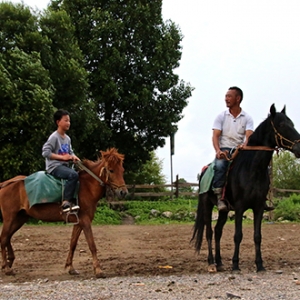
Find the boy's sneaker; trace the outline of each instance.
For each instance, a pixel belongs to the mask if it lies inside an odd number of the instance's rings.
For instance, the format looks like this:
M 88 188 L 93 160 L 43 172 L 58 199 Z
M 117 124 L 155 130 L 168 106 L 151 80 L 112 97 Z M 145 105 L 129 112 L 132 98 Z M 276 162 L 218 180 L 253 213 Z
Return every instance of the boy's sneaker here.
M 80 209 L 79 205 L 73 204 L 72 203 L 71 210 L 79 210 Z
M 61 206 L 62 212 L 66 213 L 64 212 L 69 212 L 71 209 L 71 203 L 69 201 L 65 200 L 61 203 L 63 204 Z

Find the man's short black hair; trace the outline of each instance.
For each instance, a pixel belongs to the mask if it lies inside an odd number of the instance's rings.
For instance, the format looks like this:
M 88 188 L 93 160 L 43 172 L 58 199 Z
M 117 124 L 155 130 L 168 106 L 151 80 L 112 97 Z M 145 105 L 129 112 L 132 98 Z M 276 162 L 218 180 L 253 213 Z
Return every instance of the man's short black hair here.
M 237 93 L 241 98 L 240 102 L 242 102 L 243 98 L 243 92 L 239 87 L 233 86 L 234 87 L 230 87 L 229 90 L 235 90 Z
M 57 127 L 57 121 L 61 120 L 63 116 L 68 115 L 69 115 L 69 112 L 68 111 L 63 109 L 60 109 L 55 112 L 53 118 L 54 116 L 54 122 Z

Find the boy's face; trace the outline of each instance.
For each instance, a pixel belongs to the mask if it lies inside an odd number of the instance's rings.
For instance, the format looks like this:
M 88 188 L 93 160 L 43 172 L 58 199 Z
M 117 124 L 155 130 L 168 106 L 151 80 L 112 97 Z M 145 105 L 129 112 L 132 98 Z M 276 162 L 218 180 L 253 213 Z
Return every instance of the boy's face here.
M 69 130 L 70 126 L 70 119 L 69 115 L 64 115 L 58 122 L 57 120 L 57 124 L 58 128 L 59 128 L 64 131 L 65 131 Z

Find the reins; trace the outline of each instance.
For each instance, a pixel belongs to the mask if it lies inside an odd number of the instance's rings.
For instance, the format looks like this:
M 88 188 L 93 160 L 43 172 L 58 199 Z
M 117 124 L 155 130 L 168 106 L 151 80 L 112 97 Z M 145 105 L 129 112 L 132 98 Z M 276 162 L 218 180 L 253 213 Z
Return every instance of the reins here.
M 85 171 L 100 183 L 101 186 L 105 186 L 105 183 L 99 178 L 101 177 L 96 176 L 92 171 L 85 166 L 84 165 L 81 161 L 77 161 L 77 166 L 78 164 L 79 168 Z
M 233 161 L 237 155 L 238 155 L 239 151 L 244 151 L 242 150 L 249 151 L 279 151 L 279 149 L 278 147 L 272 148 L 265 146 L 238 146 L 230 157 L 228 155 L 228 151 L 223 152 L 221 156 L 227 160 L 229 161 Z
M 280 134 L 276 129 L 272 120 L 271 119 L 271 123 L 274 131 L 276 144 L 277 146 L 274 148 L 269 147 L 265 146 L 242 146 L 242 145 L 237 147 L 234 152 L 229 158 L 228 153 L 228 151 L 223 152 L 221 156 L 227 160 L 230 161 L 234 160 L 234 158 L 238 155 L 239 151 L 248 150 L 256 151 L 254 150 L 263 151 L 274 151 L 279 152 L 280 148 L 286 148 L 291 150 L 292 148 L 295 144 L 300 142 L 300 140 L 291 141 Z M 289 143 L 292 145 L 288 145 L 284 144 L 284 141 Z
M 101 179 L 101 178 L 96 175 L 89 169 L 80 161 L 78 161 L 77 164 L 79 168 L 85 171 L 100 183 L 101 186 L 105 186 L 106 185 Z M 119 186 L 112 182 L 108 182 L 110 183 L 106 184 L 114 188 L 121 188 L 126 186 L 124 185 Z M 101 176 L 103 171 L 106 168 L 102 167 L 99 176 Z M 107 175 L 107 182 L 108 180 L 109 179 Z

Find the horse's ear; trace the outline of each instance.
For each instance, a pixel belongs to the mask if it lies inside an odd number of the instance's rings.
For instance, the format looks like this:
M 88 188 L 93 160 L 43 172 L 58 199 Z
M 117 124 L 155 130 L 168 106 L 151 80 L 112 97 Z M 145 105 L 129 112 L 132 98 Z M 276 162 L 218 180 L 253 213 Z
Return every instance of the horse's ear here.
M 275 103 L 274 105 L 273 103 L 270 109 L 270 113 L 272 117 L 274 117 L 276 113 Z
M 286 115 L 286 107 L 285 104 L 281 112 L 282 113 Z

